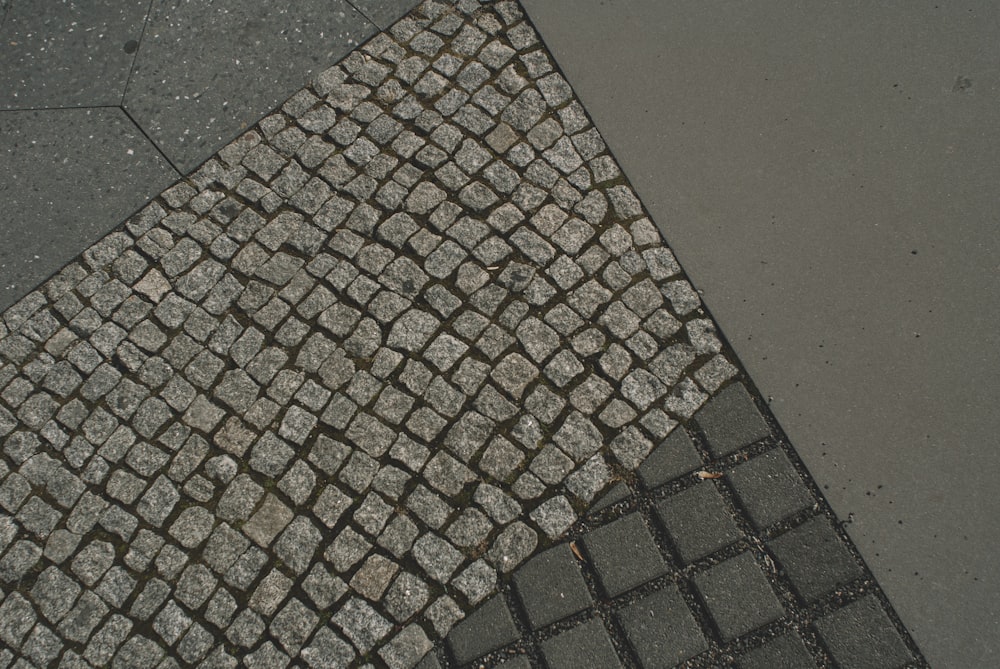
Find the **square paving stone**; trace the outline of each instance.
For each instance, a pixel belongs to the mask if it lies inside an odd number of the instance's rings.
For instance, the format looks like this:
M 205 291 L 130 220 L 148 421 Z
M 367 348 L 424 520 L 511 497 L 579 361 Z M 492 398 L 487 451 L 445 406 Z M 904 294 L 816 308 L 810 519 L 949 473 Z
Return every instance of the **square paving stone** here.
M 81 590 L 80 585 L 57 568 L 53 566 L 48 568 L 39 575 L 31 591 L 31 597 L 43 615 L 52 623 L 58 623 L 62 618 L 72 607 Z
M 227 0 L 210 4 L 169 1 L 153 5 L 125 100 L 127 110 L 182 171 L 188 172 L 293 93 L 316 72 L 311 68 L 329 66 L 374 33 L 376 27 L 344 0 L 298 2 L 294 13 L 268 2 Z M 218 62 L 223 53 L 229 64 L 226 78 L 217 78 Z
M 274 495 L 268 494 L 264 502 L 254 515 L 243 525 L 243 531 L 252 539 L 263 547 L 268 546 L 274 539 L 292 520 L 294 516 L 293 512 Z
M 619 481 L 596 500 L 589 510 L 593 513 L 598 513 L 632 496 L 633 492 L 625 482 Z
M 530 560 L 514 574 L 515 587 L 528 616 L 531 627 L 537 629 L 577 613 L 593 605 L 588 588 L 568 544 L 564 543 L 556 546 Z
M 690 563 L 708 555 L 736 541 L 741 535 L 723 499 L 710 481 L 703 481 L 658 503 L 655 508 L 657 515 L 666 528 L 685 563 Z
M 289 654 L 296 655 L 319 621 L 319 617 L 298 599 L 291 598 L 287 604 L 273 617 L 269 630 Z
M 875 597 L 869 595 L 817 621 L 815 625 L 838 665 L 844 669 L 896 669 L 910 661 L 912 656 Z
M 520 635 L 509 610 L 502 596 L 496 596 L 478 608 L 464 620 L 451 630 L 447 638 L 448 645 L 457 662 L 463 665 L 519 639 Z
M 672 585 L 637 601 L 619 611 L 616 615 L 624 629 L 629 643 L 639 658 L 643 669 L 664 669 L 674 666 L 708 649 L 708 645 L 698 625 L 676 587 Z
M 37 624 L 24 642 L 22 649 L 24 655 L 32 660 L 39 666 L 46 666 L 58 656 L 63 646 L 62 640 L 48 628 L 41 624 Z
M 208 598 L 214 590 L 217 580 L 207 568 L 199 564 L 192 564 L 186 568 L 178 581 L 174 596 L 193 610 L 199 608 Z
M 706 436 L 709 449 L 714 456 L 721 457 L 769 436 L 770 430 L 743 384 L 733 384 L 720 392 L 698 411 L 696 419 Z
M 759 528 L 768 526 L 812 504 L 813 500 L 808 490 L 784 453 L 780 449 L 775 449 L 738 466 L 728 473 L 727 477 L 754 524 Z
M 366 603 L 356 598 L 350 600 L 334 614 L 333 621 L 362 653 L 366 653 L 392 630 L 392 625 L 376 611 Z
M 0 605 L 0 638 L 8 647 L 19 648 L 23 637 L 27 634 L 35 623 L 36 616 L 30 602 L 17 593 L 11 593 Z
M 728 641 L 775 620 L 782 616 L 784 611 L 767 580 L 750 553 L 743 553 L 693 577 L 695 584 L 711 615 L 724 639 Z
M 94 593 L 86 591 L 79 599 L 73 608 L 59 624 L 59 633 L 68 640 L 85 643 L 102 618 L 106 615 L 109 609 Z
M 158 644 L 145 636 L 138 634 L 124 643 L 115 657 L 112 665 L 113 669 L 137 669 L 141 667 L 155 667 L 165 653 Z
M 798 527 L 768 542 L 770 547 L 798 593 L 807 601 L 813 600 L 863 575 L 862 570 L 826 518 L 819 516 L 807 521 Z
M 633 513 L 589 533 L 582 539 L 607 596 L 615 597 L 666 573 L 668 569 L 651 534 L 638 514 Z
M 816 666 L 813 659 L 802 640 L 795 633 L 789 633 L 769 641 L 761 647 L 748 652 L 738 660 L 738 669 L 801 669 L 812 668 Z
M 411 624 L 398 633 L 380 650 L 379 654 L 386 663 L 389 669 L 410 669 L 434 647 L 432 643 L 422 628 L 415 624 Z
M 604 669 L 614 669 L 622 666 L 607 631 L 599 619 L 593 619 L 560 634 L 542 643 L 541 648 L 548 669 L 578 669 L 582 666 L 600 667 Z
M 693 442 L 688 434 L 683 428 L 678 427 L 653 450 L 638 469 L 639 478 L 647 488 L 654 489 L 690 472 L 702 465 L 701 458 Z

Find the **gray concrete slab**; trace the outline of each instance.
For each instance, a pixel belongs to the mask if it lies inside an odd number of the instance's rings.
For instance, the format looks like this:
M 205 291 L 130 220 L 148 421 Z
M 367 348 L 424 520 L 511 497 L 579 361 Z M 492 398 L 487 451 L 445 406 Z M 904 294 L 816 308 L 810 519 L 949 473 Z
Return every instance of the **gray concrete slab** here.
M 381 29 L 385 30 L 419 3 L 418 0 L 350 0 L 351 4 Z
M 149 0 L 99 0 L 87 2 L 59 2 L 52 0 L 20 0 L 0 5 L 0 109 L 15 109 L 116 105 L 121 103 L 149 7 Z
M 125 100 L 125 108 L 179 169 L 186 174 L 305 84 L 313 74 L 330 66 L 375 32 L 376 27 L 344 0 L 309 0 L 295 4 L 294 11 L 284 5 L 258 0 L 254 2 L 227 0 L 210 4 L 160 0 L 152 10 Z
M 885 3 L 859 8 L 846 2 L 771 3 L 568 0 L 525 0 L 528 12 L 741 358 L 834 507 L 876 575 L 933 667 L 995 667 L 1000 656 L 1000 574 L 995 567 L 1000 511 L 994 475 L 1000 466 L 998 397 L 1000 277 L 996 253 L 1000 62 L 996 46 L 1000 9 L 993 3 Z
M 4 234 L 0 246 L 0 311 L 8 307 L 116 225 L 179 177 L 119 108 L 87 110 L 0 111 L 0 231 Z

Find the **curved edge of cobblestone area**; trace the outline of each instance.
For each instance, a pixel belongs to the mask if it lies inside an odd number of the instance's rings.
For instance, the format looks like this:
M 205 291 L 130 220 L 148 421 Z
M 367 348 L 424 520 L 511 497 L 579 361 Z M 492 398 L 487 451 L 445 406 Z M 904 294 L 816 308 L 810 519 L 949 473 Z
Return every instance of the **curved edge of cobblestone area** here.
M 613 479 L 629 481 L 648 453 L 738 373 L 696 295 L 516 2 L 428 2 L 335 66 L 0 318 L 0 578 L 6 586 L 0 605 L 0 659 L 44 666 L 286 666 L 295 659 L 311 667 L 365 666 L 413 667 L 464 616 L 491 603 L 503 576 L 560 538 Z
M 515 669 L 593 666 L 612 668 L 666 666 L 768 669 L 775 667 L 870 667 L 912 669 L 928 665 L 762 399 L 747 392 L 748 380 L 742 373 L 658 446 L 637 470 L 616 483 L 569 532 L 563 541 L 533 557 L 506 579 L 497 596 L 463 620 L 421 665 L 420 669 L 500 667 Z

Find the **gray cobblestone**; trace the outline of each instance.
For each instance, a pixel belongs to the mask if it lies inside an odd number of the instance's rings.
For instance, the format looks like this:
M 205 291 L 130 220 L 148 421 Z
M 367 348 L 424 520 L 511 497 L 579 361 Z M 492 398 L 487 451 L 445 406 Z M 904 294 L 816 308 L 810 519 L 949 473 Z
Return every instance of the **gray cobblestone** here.
M 361 652 L 366 652 L 389 633 L 391 627 L 388 622 L 366 603 L 356 598 L 352 598 L 341 608 L 334 615 L 332 620 Z
M 60 623 L 58 627 L 59 632 L 65 639 L 79 643 L 86 643 L 103 616 L 108 612 L 107 606 L 93 593 L 85 591 L 74 606 Z

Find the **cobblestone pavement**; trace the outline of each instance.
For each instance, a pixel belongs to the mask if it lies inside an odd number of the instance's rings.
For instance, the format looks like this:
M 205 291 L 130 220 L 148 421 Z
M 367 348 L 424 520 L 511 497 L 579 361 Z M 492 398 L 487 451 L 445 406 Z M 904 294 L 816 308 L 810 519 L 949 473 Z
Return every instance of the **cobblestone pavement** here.
M 738 369 L 677 263 L 516 3 L 461 0 L 456 6 L 429 1 L 330 70 L 3 315 L 0 331 L 0 582 L 0 666 L 259 667 L 415 666 L 463 617 L 477 610 L 450 638 L 448 649 L 461 663 L 497 649 L 462 644 L 483 620 L 504 615 L 511 572 L 531 559 L 513 580 L 528 617 L 501 642 L 550 651 L 592 628 L 568 628 L 599 612 L 628 663 L 732 653 L 787 628 L 800 633 L 812 658 L 860 658 L 854 667 L 917 655 L 910 641 L 893 629 L 883 599 L 809 487 L 784 456 L 737 378 Z M 613 480 L 633 483 L 642 495 L 611 506 L 574 528 L 584 568 L 567 559 L 567 543 L 533 557 L 568 532 Z M 544 588 L 547 574 L 588 584 L 573 612 L 532 608 L 526 583 Z M 664 637 L 643 623 L 643 606 L 683 619 L 684 638 Z M 882 644 L 874 657 L 858 645 L 858 624 L 878 620 Z M 701 480 L 686 471 L 711 464 L 726 478 Z M 694 447 L 678 424 L 697 427 Z M 616 558 L 631 541 L 642 549 Z

